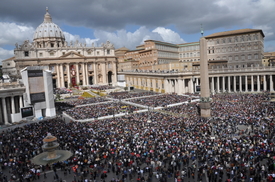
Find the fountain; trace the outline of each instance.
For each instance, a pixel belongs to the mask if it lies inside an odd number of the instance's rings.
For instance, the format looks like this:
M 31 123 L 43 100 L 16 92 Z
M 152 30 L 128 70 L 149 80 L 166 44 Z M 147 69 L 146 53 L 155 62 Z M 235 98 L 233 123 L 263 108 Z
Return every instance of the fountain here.
M 70 151 L 64 150 L 57 150 L 57 149 L 59 146 L 59 144 L 56 137 L 51 135 L 51 133 L 48 133 L 46 137 L 43 140 L 44 144 L 43 144 L 42 148 L 44 152 L 36 156 L 32 159 L 31 158 L 32 163 L 39 165 L 43 165 L 52 164 L 56 162 L 61 162 L 67 160 L 70 156 L 71 158 L 72 154 Z

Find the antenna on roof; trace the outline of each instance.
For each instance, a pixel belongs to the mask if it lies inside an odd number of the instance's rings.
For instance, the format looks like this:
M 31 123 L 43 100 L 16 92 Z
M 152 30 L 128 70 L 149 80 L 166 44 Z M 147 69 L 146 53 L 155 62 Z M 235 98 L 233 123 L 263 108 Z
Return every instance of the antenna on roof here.
M 203 29 L 202 24 L 201 25 L 201 33 L 202 37 L 204 33 Z

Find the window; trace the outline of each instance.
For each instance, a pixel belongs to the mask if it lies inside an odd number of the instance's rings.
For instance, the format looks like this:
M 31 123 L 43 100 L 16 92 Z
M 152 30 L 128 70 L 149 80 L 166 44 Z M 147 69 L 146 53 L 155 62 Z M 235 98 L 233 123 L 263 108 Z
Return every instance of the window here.
M 27 51 L 24 52 L 25 57 L 28 57 L 29 56 L 29 52 Z
M 232 61 L 232 56 L 229 56 L 229 61 Z
M 241 58 L 243 61 L 245 59 L 245 55 L 242 55 Z
M 43 55 L 43 53 L 39 53 L 39 56 L 42 57 Z
M 241 42 L 245 41 L 244 40 L 244 36 L 241 36 Z
M 77 53 L 80 54 L 80 52 Z
M 54 56 L 54 53 L 52 52 L 51 51 L 50 56 Z
M 231 38 L 228 38 L 228 42 L 231 43 Z
M 255 54 L 254 57 L 256 59 L 260 58 L 259 57 L 258 54 Z
M 235 39 L 235 42 L 238 42 L 238 37 L 235 37 L 234 41 Z
M 110 54 L 110 50 L 108 48 L 107 50 L 107 54 L 109 55 Z
M 99 51 L 97 51 L 97 55 L 99 55 Z
M 51 43 L 51 47 L 54 47 L 54 45 L 55 44 Z
M 235 61 L 239 60 L 238 59 L 238 56 L 235 56 Z
M 62 52 L 63 55 L 65 55 L 65 52 Z
M 89 50 L 88 55 L 91 55 L 91 52 Z
M 249 54 L 248 57 L 249 60 L 251 60 L 251 54 Z

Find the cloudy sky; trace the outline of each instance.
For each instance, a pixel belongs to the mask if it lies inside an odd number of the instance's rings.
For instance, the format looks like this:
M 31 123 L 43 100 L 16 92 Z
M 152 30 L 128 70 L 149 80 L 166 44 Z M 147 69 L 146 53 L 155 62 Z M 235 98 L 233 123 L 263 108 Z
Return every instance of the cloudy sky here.
M 0 61 L 13 56 L 13 51 L 15 43 L 22 44 L 24 40 L 32 40 L 35 29 L 43 22 L 44 17 L 47 7 L 54 23 L 58 25 L 63 31 L 68 42 L 78 40 L 90 46 L 94 41 L 97 46 L 108 40 L 115 45 L 115 48 L 120 48 L 124 46 L 130 49 L 135 49 L 136 46 L 143 44 L 143 41 L 150 39 L 174 43 L 197 42 L 201 36 L 200 31 L 202 24 L 205 36 L 216 32 L 247 28 L 258 29 L 262 29 L 265 35 L 265 52 L 271 52 L 275 51 L 275 0 L 170 0 L 66 0 L 49 0 L 45 1 L 33 0 L 22 1 L 14 0 L 0 1 Z

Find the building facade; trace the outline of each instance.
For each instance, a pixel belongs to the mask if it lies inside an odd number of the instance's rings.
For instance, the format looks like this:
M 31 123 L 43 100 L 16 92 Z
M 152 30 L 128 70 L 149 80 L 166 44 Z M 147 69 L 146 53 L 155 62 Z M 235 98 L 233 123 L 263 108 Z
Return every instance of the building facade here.
M 262 30 L 254 29 L 243 29 L 216 33 L 205 37 L 206 43 L 207 55 L 202 57 L 208 62 L 209 74 L 209 86 L 211 93 L 230 92 L 259 92 L 263 90 L 267 90 L 274 91 L 274 77 L 275 65 L 269 60 L 270 64 L 262 64 L 264 46 L 263 42 L 264 36 Z M 128 55 L 135 51 L 135 61 L 137 66 L 133 66 L 126 61 L 118 64 L 127 65 L 124 70 L 118 70 L 118 75 L 125 75 L 126 85 L 145 90 L 166 93 L 175 93 L 179 94 L 194 93 L 198 91 L 200 84 L 200 63 L 201 59 L 200 46 L 199 42 L 179 44 L 172 44 L 149 40 L 138 48 L 145 47 L 141 49 L 132 50 L 125 53 L 125 61 Z
M 23 96 L 25 92 L 25 87 L 22 83 L 16 82 L 5 83 L 1 82 L 0 85 L 0 125 L 8 124 L 13 122 L 16 121 L 20 121 L 20 117 L 22 120 L 20 108 L 24 107 L 24 98 Z
M 71 87 L 79 85 L 85 85 L 100 84 L 104 85 L 108 84 L 112 85 L 116 85 L 117 79 L 117 60 L 115 56 L 115 48 L 108 40 L 106 43 L 102 43 L 100 47 L 97 47 L 93 44 L 89 47 L 85 44 L 78 41 L 72 42 L 66 42 L 64 34 L 58 25 L 54 24 L 48 10 L 47 10 L 42 24 L 38 26 L 34 34 L 33 41 L 31 42 L 27 40 L 21 45 L 16 44 L 14 52 L 14 57 L 3 61 L 3 73 L 15 77 L 20 77 L 20 70 L 28 66 L 47 66 L 53 75 L 53 81 L 54 87 Z

